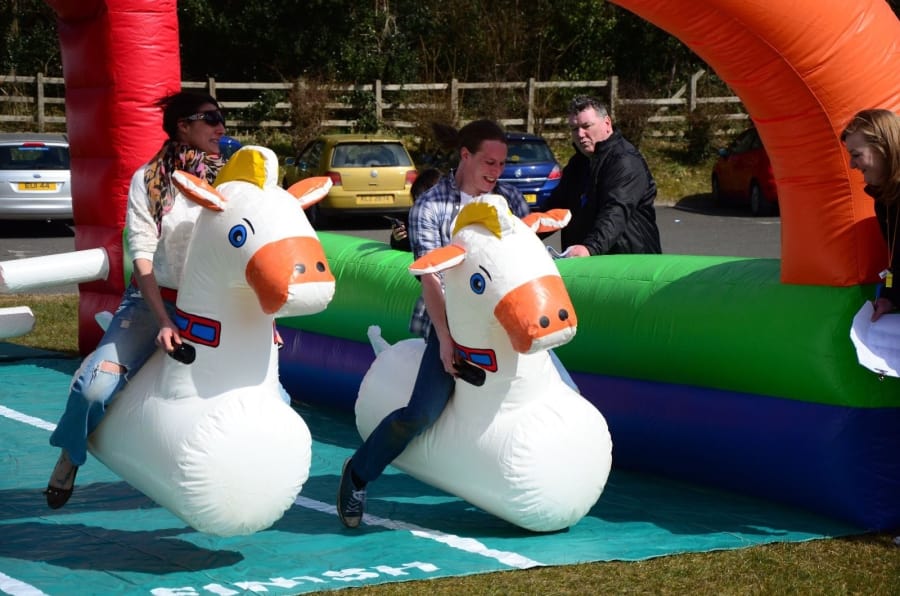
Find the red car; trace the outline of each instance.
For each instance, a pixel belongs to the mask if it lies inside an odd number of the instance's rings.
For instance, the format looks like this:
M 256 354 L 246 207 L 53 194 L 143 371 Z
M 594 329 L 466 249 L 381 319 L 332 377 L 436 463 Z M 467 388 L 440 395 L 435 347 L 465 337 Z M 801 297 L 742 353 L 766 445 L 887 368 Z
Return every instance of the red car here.
M 751 211 L 755 216 L 773 215 L 778 209 L 776 185 L 770 161 L 755 128 L 751 128 L 741 133 L 727 148 L 719 151 L 720 157 L 714 166 L 711 178 L 712 195 L 716 202 L 723 203 L 728 200 L 741 203 L 749 203 Z

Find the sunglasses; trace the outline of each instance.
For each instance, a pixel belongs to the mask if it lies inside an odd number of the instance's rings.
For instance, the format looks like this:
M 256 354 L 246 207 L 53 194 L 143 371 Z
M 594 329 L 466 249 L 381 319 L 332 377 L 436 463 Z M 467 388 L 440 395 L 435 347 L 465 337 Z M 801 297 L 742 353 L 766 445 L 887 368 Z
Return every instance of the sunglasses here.
M 201 120 L 211 126 L 215 126 L 219 124 L 225 125 L 225 120 L 223 114 L 217 110 L 211 110 L 209 111 L 200 112 L 187 117 L 182 118 L 181 120 L 188 121 L 197 121 Z

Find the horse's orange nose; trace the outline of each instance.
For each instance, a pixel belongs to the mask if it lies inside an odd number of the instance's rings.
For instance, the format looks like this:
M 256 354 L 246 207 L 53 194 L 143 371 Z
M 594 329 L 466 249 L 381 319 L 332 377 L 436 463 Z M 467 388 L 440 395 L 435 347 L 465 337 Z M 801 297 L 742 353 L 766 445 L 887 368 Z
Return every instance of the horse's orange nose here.
M 330 270 L 322 246 L 316 238 L 300 236 L 282 239 L 265 245 L 256 252 L 247 265 L 246 280 L 256 293 L 263 311 L 270 315 L 277 312 L 287 299 L 289 285 L 314 282 L 327 282 L 334 283 L 335 279 Z
M 509 335 L 513 348 L 519 353 L 528 353 L 532 350 L 535 340 L 568 330 L 574 330 L 577 326 L 577 318 L 570 298 L 561 277 L 557 275 L 548 275 L 530 281 L 517 287 L 506 294 L 495 307 L 494 314 Z M 562 337 L 570 338 L 574 331 L 569 334 L 561 333 Z

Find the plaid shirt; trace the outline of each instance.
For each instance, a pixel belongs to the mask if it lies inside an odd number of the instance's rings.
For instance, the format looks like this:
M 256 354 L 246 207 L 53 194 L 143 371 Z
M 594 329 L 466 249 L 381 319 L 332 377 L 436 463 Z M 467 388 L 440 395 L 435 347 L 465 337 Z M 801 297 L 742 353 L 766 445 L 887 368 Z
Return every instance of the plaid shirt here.
M 455 173 L 451 171 L 449 175 L 443 176 L 436 184 L 417 199 L 409 213 L 409 237 L 415 259 L 434 249 L 449 245 L 451 241 L 451 225 L 460 210 L 461 196 L 455 180 Z M 493 192 L 504 197 L 515 215 L 521 218 L 530 213 L 530 208 L 519 191 L 514 187 L 498 181 Z M 425 307 L 424 298 L 420 295 L 413 310 L 409 327 L 411 333 L 427 338 L 432 325 Z

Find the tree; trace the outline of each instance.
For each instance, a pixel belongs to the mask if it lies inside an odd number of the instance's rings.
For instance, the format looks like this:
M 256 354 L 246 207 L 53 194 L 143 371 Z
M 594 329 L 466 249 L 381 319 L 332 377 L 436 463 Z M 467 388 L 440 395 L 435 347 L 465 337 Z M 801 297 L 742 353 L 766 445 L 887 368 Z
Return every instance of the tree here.
M 417 74 L 416 59 L 393 8 L 384 0 L 362 5 L 356 0 L 285 0 L 281 2 L 242 1 L 182 0 L 178 4 L 183 74 L 185 78 L 200 79 L 209 76 L 230 80 L 288 80 L 304 77 L 345 82 L 381 79 L 395 81 L 412 80 Z
M 12 75 L 32 76 L 38 72 L 50 76 L 62 76 L 62 67 L 55 15 L 50 7 L 42 0 L 0 0 L 0 30 L 3 40 L 3 50 L 0 56 L 0 72 Z
M 304 76 L 318 81 L 369 82 L 378 79 L 392 83 L 459 80 L 478 81 L 603 79 L 614 74 L 634 86 L 656 93 L 668 93 L 680 86 L 703 62 L 678 40 L 627 11 L 604 0 L 455 0 L 451 2 L 432 0 L 286 0 L 271 3 L 261 0 L 179 0 L 177 7 L 180 27 L 182 78 L 196 81 L 211 76 L 221 80 L 245 81 L 293 80 Z M 0 64 L 0 72 L 24 74 L 42 73 L 59 77 L 62 71 L 54 13 L 43 0 L 0 0 L 0 32 L 4 41 Z M 900 13 L 900 0 L 887 0 L 896 14 Z
M 704 66 L 704 62 L 686 46 L 676 38 L 652 24 L 625 10 L 620 10 L 606 40 L 611 49 L 611 59 L 615 73 L 634 88 L 650 90 L 668 95 L 690 79 L 691 74 Z

